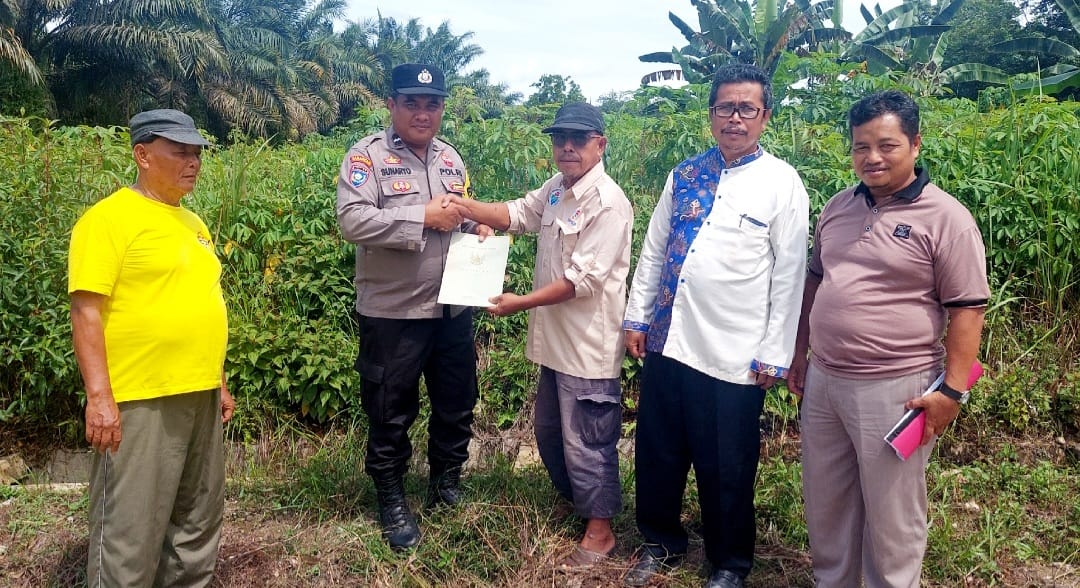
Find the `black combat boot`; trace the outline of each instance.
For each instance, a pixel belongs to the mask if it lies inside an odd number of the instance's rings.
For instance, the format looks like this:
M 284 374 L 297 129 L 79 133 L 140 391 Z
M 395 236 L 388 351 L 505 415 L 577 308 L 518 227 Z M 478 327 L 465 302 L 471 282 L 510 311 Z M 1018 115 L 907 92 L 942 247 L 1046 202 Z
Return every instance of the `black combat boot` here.
M 458 504 L 461 500 L 460 484 L 461 466 L 448 467 L 444 466 L 432 466 L 430 471 L 428 491 L 426 506 L 430 509 L 444 504 L 452 507 Z
M 399 476 L 382 479 L 374 479 L 377 496 L 379 512 L 379 518 L 383 534 L 391 547 L 396 550 L 411 548 L 419 543 L 421 534 L 413 514 L 406 503 L 403 482 Z

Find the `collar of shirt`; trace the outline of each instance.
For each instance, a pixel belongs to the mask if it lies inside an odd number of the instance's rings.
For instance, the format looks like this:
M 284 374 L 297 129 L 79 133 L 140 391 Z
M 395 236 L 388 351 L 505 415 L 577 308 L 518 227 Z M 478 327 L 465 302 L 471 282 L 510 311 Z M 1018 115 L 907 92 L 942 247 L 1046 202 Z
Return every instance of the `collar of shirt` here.
M 756 160 L 762 156 L 764 152 L 759 143 L 755 151 L 738 158 L 736 158 L 729 162 L 725 160 L 725 159 L 721 151 L 720 156 L 724 168 L 728 169 L 746 165 Z
M 926 185 L 930 183 L 930 179 L 926 168 L 915 167 L 916 179 L 894 194 L 889 199 L 903 201 L 910 203 L 916 200 L 921 194 Z M 860 182 L 853 192 L 853 196 L 863 196 L 869 207 L 873 208 L 875 204 L 875 199 L 871 194 L 869 189 L 864 183 Z
M 572 197 L 579 201 L 601 178 L 605 173 L 604 162 L 601 160 L 589 170 L 571 186 L 563 188 L 564 194 Z M 558 186 L 563 187 L 562 180 L 560 176 Z
M 399 151 L 406 151 L 415 154 L 403 141 L 392 125 L 386 128 L 385 134 L 387 143 L 390 148 Z M 437 153 L 443 150 L 445 146 L 437 137 L 434 137 L 428 146 L 427 154 Z

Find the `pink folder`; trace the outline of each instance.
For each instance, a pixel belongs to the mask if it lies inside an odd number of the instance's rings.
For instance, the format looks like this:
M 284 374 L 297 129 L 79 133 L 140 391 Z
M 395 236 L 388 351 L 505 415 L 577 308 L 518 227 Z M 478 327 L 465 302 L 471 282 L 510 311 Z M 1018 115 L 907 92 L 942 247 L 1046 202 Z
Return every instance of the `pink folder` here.
M 922 408 L 918 408 L 907 411 L 885 436 L 884 441 L 893 448 L 899 458 L 906 461 L 921 444 L 925 427 L 926 418 Z M 983 368 L 977 360 L 972 366 L 968 379 L 967 385 L 968 389 L 974 386 L 983 373 Z M 924 395 L 934 392 L 944 382 L 944 371 L 924 393 Z

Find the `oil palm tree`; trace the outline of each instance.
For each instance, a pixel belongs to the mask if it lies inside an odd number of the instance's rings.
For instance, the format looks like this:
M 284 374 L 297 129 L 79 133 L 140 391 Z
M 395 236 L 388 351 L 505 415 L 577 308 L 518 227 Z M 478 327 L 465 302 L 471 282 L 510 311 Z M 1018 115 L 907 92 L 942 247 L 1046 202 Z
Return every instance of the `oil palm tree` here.
M 41 13 L 34 30 L 43 36 L 35 45 L 39 61 L 47 61 L 49 85 L 61 115 L 69 121 L 121 124 L 140 109 L 159 106 L 187 107 L 187 97 L 180 90 L 184 79 L 222 65 L 225 58 L 223 49 L 207 31 L 208 17 L 202 2 L 178 0 L 49 0 L 58 10 Z
M 425 28 L 417 17 L 402 22 L 390 17 L 383 17 L 380 12 L 376 18 L 364 21 L 360 24 L 366 36 L 369 50 L 381 64 L 383 74 L 380 79 L 367 79 L 369 87 L 376 89 L 379 95 L 386 96 L 389 91 L 385 73 L 401 63 L 414 62 L 430 63 L 441 68 L 450 82 L 461 82 L 466 67 L 484 51 L 479 46 L 468 42 L 473 36 L 472 31 L 457 35 L 451 32 L 448 21 L 442 22 L 437 29 Z
M 6 62 L 17 71 L 24 75 L 34 84 L 40 85 L 44 83 L 44 79 L 33 57 L 27 50 L 17 33 L 17 28 L 23 19 L 24 11 L 23 3 L 19 0 L 0 0 L 0 62 Z

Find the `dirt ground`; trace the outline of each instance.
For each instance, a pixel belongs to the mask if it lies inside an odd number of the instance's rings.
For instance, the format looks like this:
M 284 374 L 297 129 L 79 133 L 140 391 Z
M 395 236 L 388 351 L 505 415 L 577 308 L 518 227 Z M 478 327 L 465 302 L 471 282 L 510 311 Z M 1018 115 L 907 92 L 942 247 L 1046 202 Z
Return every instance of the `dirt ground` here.
M 279 507 L 272 491 L 263 500 L 241 485 L 230 483 L 227 494 L 226 517 L 213 586 L 232 588 L 267 587 L 369 587 L 484 586 L 593 588 L 619 586 L 631 559 L 636 537 L 629 515 L 619 526 L 619 546 L 611 562 L 587 571 L 568 574 L 556 570 L 554 563 L 573 546 L 573 537 L 579 532 L 563 521 L 572 517 L 543 502 L 522 511 L 516 532 L 521 534 L 512 549 L 487 537 L 460 537 L 456 535 L 485 535 L 484 511 L 505 506 L 497 503 L 471 504 L 453 515 L 419 515 L 427 543 L 446 541 L 447 549 L 432 548 L 397 555 L 384 548 L 369 497 L 332 516 Z M 52 489 L 42 486 L 16 490 L 0 487 L 0 587 L 27 588 L 85 586 L 85 563 L 87 550 L 85 490 L 78 485 Z M 812 587 L 811 561 L 807 552 L 767 543 L 758 547 L 756 565 L 747 583 L 751 588 Z M 1002 571 L 998 586 L 1080 588 L 1080 564 L 1029 561 Z M 432 581 L 431 571 L 441 565 L 423 559 L 435 557 L 454 558 L 455 545 L 465 541 L 483 546 L 480 556 L 500 560 L 498 577 L 486 578 L 471 574 L 445 583 Z M 706 572 L 699 539 L 692 530 L 692 544 L 686 562 L 668 576 L 659 578 L 652 586 L 686 587 L 703 585 Z M 508 450 L 511 443 L 499 438 L 477 453 Z M 39 468 L 46 452 L 34 449 L 27 460 Z M 992 585 L 971 577 L 962 584 L 965 588 L 981 588 Z M 473 569 L 459 562 L 447 562 L 448 569 Z M 526 482 L 545 483 L 541 473 Z M 295 447 L 295 451 L 310 454 L 311 448 Z M 947 588 L 940 584 L 926 583 L 927 588 Z M 273 451 L 271 446 L 256 451 Z
M 227 513 L 213 586 L 222 588 L 289 587 L 368 587 L 429 586 L 420 578 L 387 571 L 355 569 L 350 551 L 364 548 L 363 541 L 349 533 L 343 533 L 335 520 L 319 524 L 287 516 L 275 516 L 240 508 L 234 499 L 227 503 Z M 33 521 L 13 521 L 15 497 L 0 502 L 0 529 L 8 532 L 0 540 L 0 585 L 16 588 L 84 586 L 87 543 L 84 515 L 72 508 L 84 504 L 78 492 L 52 493 L 47 500 L 49 516 Z M 592 588 L 619 586 L 628 564 L 628 554 L 620 554 L 609 564 L 584 573 L 566 574 L 553 570 L 557 552 L 524 559 L 515 575 L 490 584 L 494 586 Z M 767 547 L 758 550 L 758 564 L 748 583 L 751 588 L 812 587 L 808 554 Z M 1037 563 L 1008 571 L 1001 586 L 1080 588 L 1080 567 L 1066 565 Z M 658 580 L 653 586 L 701 586 L 704 574 L 699 556 L 686 561 L 683 568 L 698 568 L 696 573 L 682 573 Z M 12 543 L 14 529 L 27 524 L 38 526 L 38 532 L 31 541 Z M 989 585 L 979 581 L 968 581 L 964 587 L 979 588 Z M 409 555 L 400 555 L 398 568 L 408 565 Z M 475 578 L 460 585 L 485 585 Z

